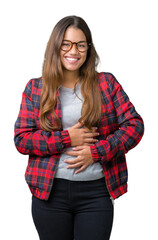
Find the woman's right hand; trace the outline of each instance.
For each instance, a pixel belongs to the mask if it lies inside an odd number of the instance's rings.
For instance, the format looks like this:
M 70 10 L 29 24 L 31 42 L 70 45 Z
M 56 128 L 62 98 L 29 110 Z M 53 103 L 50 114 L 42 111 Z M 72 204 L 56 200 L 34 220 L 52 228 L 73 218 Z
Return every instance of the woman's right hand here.
M 99 140 L 95 139 L 92 138 L 95 137 L 99 135 L 99 133 L 95 131 L 98 129 L 95 127 L 93 127 L 90 131 L 88 128 L 84 128 L 84 123 L 77 122 L 79 123 L 76 124 L 72 127 L 68 129 L 69 134 L 70 136 L 71 142 L 71 146 L 75 146 L 90 145 L 95 143 Z

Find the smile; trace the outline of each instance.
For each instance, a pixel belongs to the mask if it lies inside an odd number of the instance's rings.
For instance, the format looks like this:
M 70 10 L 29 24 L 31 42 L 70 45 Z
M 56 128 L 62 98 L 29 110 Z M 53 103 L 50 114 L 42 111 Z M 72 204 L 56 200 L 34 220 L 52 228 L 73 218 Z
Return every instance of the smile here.
M 68 62 L 71 63 L 76 63 L 79 59 L 80 58 L 69 57 L 65 57 Z

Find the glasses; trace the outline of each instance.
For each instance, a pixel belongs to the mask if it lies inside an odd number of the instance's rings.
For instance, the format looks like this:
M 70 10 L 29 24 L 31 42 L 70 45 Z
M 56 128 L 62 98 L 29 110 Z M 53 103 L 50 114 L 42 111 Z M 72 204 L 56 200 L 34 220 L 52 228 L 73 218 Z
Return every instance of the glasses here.
M 91 44 L 86 42 L 87 41 L 72 42 L 68 40 L 63 40 L 62 44 L 61 45 L 61 50 L 65 51 L 66 52 L 71 50 L 73 46 L 73 44 L 75 44 L 79 52 L 86 52 Z

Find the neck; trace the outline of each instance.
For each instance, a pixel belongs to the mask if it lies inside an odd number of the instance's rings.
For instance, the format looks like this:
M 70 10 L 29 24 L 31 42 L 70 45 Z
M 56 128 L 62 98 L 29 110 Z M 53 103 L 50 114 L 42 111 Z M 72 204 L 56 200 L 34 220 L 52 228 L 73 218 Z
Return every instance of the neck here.
M 76 82 L 78 81 L 79 77 L 79 71 L 70 71 L 64 70 L 64 74 L 63 78 L 62 85 L 69 88 L 73 88 Z

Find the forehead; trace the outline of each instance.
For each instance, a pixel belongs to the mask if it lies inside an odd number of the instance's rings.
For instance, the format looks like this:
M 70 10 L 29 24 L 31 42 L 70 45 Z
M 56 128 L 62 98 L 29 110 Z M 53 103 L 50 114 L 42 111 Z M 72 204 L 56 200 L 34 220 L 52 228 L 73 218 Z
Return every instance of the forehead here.
M 69 40 L 73 42 L 86 41 L 86 37 L 83 31 L 77 28 L 73 27 L 69 27 L 65 32 L 63 40 Z

